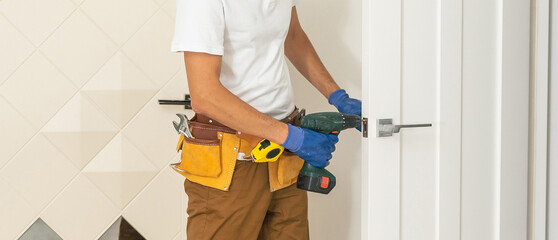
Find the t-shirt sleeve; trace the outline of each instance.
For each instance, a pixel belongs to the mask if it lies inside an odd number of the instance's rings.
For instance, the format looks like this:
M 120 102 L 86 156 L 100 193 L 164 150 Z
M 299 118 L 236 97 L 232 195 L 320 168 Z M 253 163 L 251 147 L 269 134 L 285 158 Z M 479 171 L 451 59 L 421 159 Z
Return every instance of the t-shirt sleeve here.
M 171 46 L 171 52 L 178 52 L 189 51 L 196 52 L 202 52 L 217 55 L 223 55 L 224 51 L 224 38 L 225 24 L 222 0 L 177 0 L 174 37 Z

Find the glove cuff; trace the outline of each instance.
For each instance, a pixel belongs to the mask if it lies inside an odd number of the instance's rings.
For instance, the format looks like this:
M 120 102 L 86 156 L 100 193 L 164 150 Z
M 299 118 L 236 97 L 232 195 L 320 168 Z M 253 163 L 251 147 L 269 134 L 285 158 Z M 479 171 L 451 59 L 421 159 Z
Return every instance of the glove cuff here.
M 304 138 L 304 131 L 301 127 L 296 127 L 290 124 L 288 124 L 288 129 L 289 129 L 287 138 L 283 144 L 280 145 L 286 148 L 292 152 L 296 152 L 297 151 L 301 148 Z
M 328 99 L 329 104 L 330 104 L 336 107 L 337 109 L 343 102 L 343 100 L 349 97 L 345 90 L 343 89 L 339 89 L 330 94 L 330 95 Z

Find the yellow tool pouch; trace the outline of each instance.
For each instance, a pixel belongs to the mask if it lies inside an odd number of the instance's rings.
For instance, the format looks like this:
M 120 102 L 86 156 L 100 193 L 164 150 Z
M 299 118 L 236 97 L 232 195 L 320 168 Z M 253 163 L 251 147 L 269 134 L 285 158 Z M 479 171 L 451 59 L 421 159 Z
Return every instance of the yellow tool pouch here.
M 277 161 L 267 163 L 268 167 L 270 186 L 271 191 L 276 191 L 284 188 L 296 183 L 299 172 L 303 165 L 304 161 L 300 158 L 291 152 L 284 151 Z
M 217 139 L 198 139 L 184 138 L 182 134 L 177 145 L 177 150 L 181 150 L 181 163 L 175 166 L 175 170 L 189 180 L 206 186 L 223 190 L 228 191 L 233 174 L 240 143 L 240 139 L 234 134 L 222 132 L 216 132 Z
M 187 173 L 199 176 L 208 177 L 217 177 L 222 173 L 221 160 L 221 140 L 222 138 L 214 140 L 182 138 L 181 149 L 181 163 L 176 167 Z

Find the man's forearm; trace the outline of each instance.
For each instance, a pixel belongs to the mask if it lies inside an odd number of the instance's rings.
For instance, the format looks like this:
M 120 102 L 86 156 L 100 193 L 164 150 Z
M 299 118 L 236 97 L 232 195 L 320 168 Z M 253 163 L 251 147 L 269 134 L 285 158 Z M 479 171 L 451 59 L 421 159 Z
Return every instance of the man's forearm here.
M 292 19 L 288 35 L 285 42 L 285 54 L 298 71 L 319 91 L 327 98 L 328 98 L 331 93 L 340 88 L 334 80 L 323 64 L 310 41 L 300 25 L 296 12 L 296 8 L 293 8 Z
M 225 125 L 235 129 L 238 131 L 249 134 L 268 139 L 274 142 L 282 144 L 288 136 L 288 129 L 287 125 L 277 120 L 258 111 L 223 87 L 213 87 L 214 91 L 208 94 L 192 96 L 192 103 L 197 103 L 194 107 L 195 112 L 208 116 Z
M 192 103 L 193 110 L 197 113 L 205 115 L 221 123 L 238 131 L 264 138 L 277 143 L 282 144 L 288 136 L 288 126 L 277 120 L 258 111 L 225 88 L 219 81 L 220 65 L 221 58 L 207 54 L 189 52 L 185 54 L 186 69 L 188 76 L 188 82 Z

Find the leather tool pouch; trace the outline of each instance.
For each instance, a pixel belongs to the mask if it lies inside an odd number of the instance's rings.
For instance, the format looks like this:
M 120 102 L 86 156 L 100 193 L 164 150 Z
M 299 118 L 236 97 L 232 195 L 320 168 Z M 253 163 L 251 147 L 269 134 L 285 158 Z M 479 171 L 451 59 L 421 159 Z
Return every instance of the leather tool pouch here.
M 189 180 L 203 185 L 227 191 L 231 181 L 233 172 L 240 143 L 240 139 L 235 135 L 235 131 L 229 128 L 210 124 L 197 122 L 196 116 L 190 120 L 190 129 L 194 138 L 185 138 L 181 134 L 177 147 L 177 151 L 182 149 L 181 156 L 181 163 L 175 166 L 175 170 Z
M 182 144 L 181 163 L 176 167 L 188 173 L 195 175 L 209 177 L 217 177 L 222 173 L 221 162 L 221 140 L 219 139 L 212 140 L 204 139 L 197 139 L 185 138 Z

